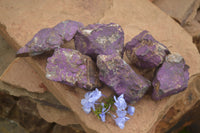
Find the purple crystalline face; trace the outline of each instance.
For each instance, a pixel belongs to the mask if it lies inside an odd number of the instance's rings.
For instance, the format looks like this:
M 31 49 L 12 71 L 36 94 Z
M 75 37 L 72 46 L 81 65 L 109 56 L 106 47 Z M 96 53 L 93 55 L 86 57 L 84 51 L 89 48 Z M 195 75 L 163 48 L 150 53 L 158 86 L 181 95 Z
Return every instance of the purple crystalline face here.
M 53 29 L 55 29 L 56 32 L 61 36 L 63 40 L 69 41 L 73 38 L 79 28 L 80 30 L 80 28 L 84 26 L 83 25 L 82 23 L 70 20 L 65 20 L 67 21 L 64 21 L 56 25 Z
M 61 47 L 59 46 L 63 44 L 63 42 L 61 36 L 56 33 L 55 30 L 54 30 L 50 28 L 46 28 L 41 30 L 34 36 L 32 40 L 27 43 L 24 47 L 20 48 L 18 52 L 17 51 L 17 55 L 24 54 L 30 54 L 28 55 L 33 56 L 41 54 L 46 51 L 49 51 L 56 48 Z
M 162 44 L 155 40 L 152 36 L 148 31 L 143 31 L 138 35 L 134 37 L 131 41 L 126 44 L 125 49 L 126 54 L 129 60 L 138 67 L 141 68 L 147 69 L 148 68 L 153 68 L 159 66 L 163 62 L 166 55 L 170 53 L 168 49 Z
M 91 90 L 97 87 L 100 87 L 100 82 L 98 78 L 98 74 L 96 65 L 95 64 L 90 57 L 83 55 L 78 51 L 76 50 L 61 48 L 57 49 L 56 49 L 52 57 L 49 57 L 47 60 L 46 73 L 46 77 L 51 80 L 61 82 L 71 86 L 77 86 L 81 88 L 84 88 L 88 90 Z
M 100 71 L 99 76 L 100 80 L 113 89 L 117 94 L 118 95 L 124 94 L 124 97 L 127 102 L 135 102 L 142 98 L 142 97 L 150 86 L 151 85 L 150 81 L 149 81 L 143 77 L 135 73 L 132 69 L 120 56 L 112 55 L 101 55 L 97 56 L 97 65 Z
M 109 24 L 97 24 L 89 25 L 79 30 L 75 36 L 75 45 L 76 49 L 80 51 L 83 54 L 89 55 L 91 57 L 95 60 L 96 60 L 97 55 L 101 54 L 108 55 L 113 54 L 117 54 L 122 57 L 123 56 L 124 44 L 124 33 L 122 29 L 118 24 L 111 23 Z
M 155 77 L 152 84 L 153 84 L 154 90 L 152 96 L 153 99 L 155 100 L 159 100 L 167 96 L 169 96 L 180 92 L 186 89 L 188 84 L 189 77 L 189 73 L 188 71 L 189 67 L 186 65 L 184 60 L 183 57 L 178 54 L 168 54 L 170 55 L 166 56 L 165 60 L 161 67 L 159 68 Z

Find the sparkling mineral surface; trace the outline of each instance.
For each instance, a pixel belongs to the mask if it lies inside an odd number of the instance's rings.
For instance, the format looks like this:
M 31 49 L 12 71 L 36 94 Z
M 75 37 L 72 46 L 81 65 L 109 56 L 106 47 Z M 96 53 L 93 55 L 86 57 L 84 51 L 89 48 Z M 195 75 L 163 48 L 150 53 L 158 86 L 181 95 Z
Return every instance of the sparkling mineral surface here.
M 46 28 L 39 31 L 39 32 L 35 34 L 35 35 L 32 39 L 32 40 L 27 43 L 24 47 L 20 48 L 18 52 L 17 51 L 17 55 L 24 54 L 30 54 L 28 55 L 33 56 L 41 54 L 45 52 L 45 51 L 49 51 L 56 48 L 61 47 L 59 46 L 63 44 L 63 42 L 62 38 L 54 29 L 48 28 Z
M 189 73 L 188 71 L 189 67 L 186 65 L 184 60 L 182 56 L 178 54 L 168 54 L 170 55 L 166 56 L 165 60 L 161 67 L 158 70 L 152 84 L 153 84 L 154 89 L 153 91 L 152 98 L 155 100 L 159 100 L 167 96 L 169 96 L 177 93 L 186 89 L 188 84 L 189 77 Z
M 114 90 L 118 96 L 119 95 L 124 94 L 124 97 L 127 102 L 135 102 L 139 100 L 145 93 L 150 86 L 151 85 L 150 81 L 146 79 L 140 75 L 136 74 L 132 69 L 120 56 L 112 55 L 98 55 L 97 58 L 97 65 L 100 71 L 99 75 L 99 79 Z
M 95 64 L 90 57 L 86 56 L 87 55 L 82 55 L 79 51 L 75 50 L 62 48 L 57 48 L 59 49 L 55 49 L 53 56 L 48 58 L 47 60 L 46 73 L 46 77 L 51 80 L 61 82 L 71 86 L 77 86 L 81 88 L 84 88 L 88 90 L 91 90 L 97 87 L 100 87 L 100 81 L 99 81 L 97 68 Z
M 75 36 L 75 48 L 81 52 L 83 54 L 89 55 L 91 57 L 95 60 L 96 60 L 97 55 L 102 54 L 107 55 L 116 53 L 122 57 L 124 52 L 124 33 L 120 25 L 113 23 L 109 23 L 111 24 L 97 24 L 89 25 L 86 27 L 80 29 Z
M 126 54 L 129 60 L 138 67 L 141 68 L 147 69 L 148 68 L 153 68 L 158 66 L 163 63 L 165 56 L 170 53 L 168 49 L 162 44 L 155 40 L 149 32 L 145 30 L 138 35 L 134 37 L 131 41 L 126 44 L 125 49 Z
M 54 28 L 59 35 L 62 36 L 62 39 L 68 41 L 70 41 L 74 36 L 79 28 L 83 27 L 83 24 L 82 23 L 70 20 L 65 20 L 67 21 L 64 21 L 56 25 Z

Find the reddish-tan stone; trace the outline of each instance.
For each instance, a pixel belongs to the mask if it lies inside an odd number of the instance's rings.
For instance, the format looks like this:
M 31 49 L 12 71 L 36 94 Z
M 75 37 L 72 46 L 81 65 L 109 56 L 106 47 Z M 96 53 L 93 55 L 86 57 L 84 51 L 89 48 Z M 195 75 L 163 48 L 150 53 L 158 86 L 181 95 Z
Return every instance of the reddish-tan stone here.
M 180 0 L 182 1 L 178 0 L 154 0 L 154 4 L 157 6 L 166 13 L 177 21 L 182 25 L 186 24 L 192 20 L 193 20 L 196 14 L 198 7 L 199 9 L 200 0 Z
M 151 32 L 154 37 L 160 42 L 166 45 L 171 51 L 180 53 L 184 57 L 186 62 L 190 67 L 190 76 L 200 73 L 200 57 L 196 48 L 192 43 L 192 38 L 175 22 L 168 16 L 162 12 L 149 1 L 145 0 L 128 0 L 124 1 L 118 0 L 109 1 L 105 0 L 99 1 L 100 0 L 76 1 L 67 0 L 61 1 L 51 0 L 47 2 L 41 0 L 36 2 L 32 1 L 27 1 L 25 0 L 17 3 L 12 1 L 4 0 L 0 2 L 0 12 L 4 12 L 0 16 L 0 31 L 13 46 L 19 48 L 26 44 L 27 41 L 31 39 L 36 32 L 45 27 L 51 27 L 63 20 L 69 19 L 79 21 L 85 24 L 100 22 L 101 23 L 108 23 L 112 22 L 120 24 L 124 30 L 125 36 L 125 42 L 129 41 L 129 40 L 143 30 L 147 30 Z M 167 113 L 169 109 L 175 106 L 177 102 L 181 101 L 184 96 L 188 95 L 189 91 L 187 90 L 196 90 L 196 87 L 190 87 L 185 91 L 179 94 L 169 97 L 157 102 L 151 100 L 149 95 L 144 96 L 144 98 L 135 105 L 136 110 L 134 116 L 130 117 L 131 119 L 126 123 L 125 128 L 121 130 L 114 124 L 113 120 L 108 119 L 106 123 L 103 123 L 92 114 L 87 115 L 81 109 L 81 105 L 80 101 L 84 97 L 85 91 L 79 88 L 72 88 L 62 84 L 47 80 L 45 76 L 46 57 L 41 57 L 31 58 L 29 57 L 25 59 L 39 74 L 50 91 L 50 92 L 54 94 L 61 103 L 70 107 L 74 113 L 77 119 L 86 131 L 87 132 L 101 132 L 106 133 L 117 132 L 121 133 L 122 132 L 130 133 L 135 132 L 139 133 L 154 132 L 158 123 Z M 177 119 L 194 105 L 199 97 L 199 93 L 196 93 L 197 96 L 195 100 L 189 103 L 186 102 L 183 106 L 187 106 L 187 108 L 181 109 L 181 112 Z M 103 88 L 102 90 L 104 94 L 113 93 L 107 88 Z M 129 64 L 127 57 L 124 57 Z M 190 83 L 194 82 L 191 78 Z
M 26 89 L 27 91 L 41 93 L 45 92 L 47 89 L 39 75 L 33 70 L 27 62 L 22 59 L 18 58 L 14 60 L 5 71 L 1 76 L 0 79 L 1 80 L 4 82 L 11 84 L 17 87 Z
M 67 111 L 54 108 L 52 108 L 52 107 L 39 104 L 37 104 L 37 108 L 38 112 L 42 118 L 49 122 L 55 122 L 63 126 L 69 125 L 72 124 L 78 124 L 77 120 L 76 120 L 74 115 L 72 111 L 68 111 L 67 109 Z

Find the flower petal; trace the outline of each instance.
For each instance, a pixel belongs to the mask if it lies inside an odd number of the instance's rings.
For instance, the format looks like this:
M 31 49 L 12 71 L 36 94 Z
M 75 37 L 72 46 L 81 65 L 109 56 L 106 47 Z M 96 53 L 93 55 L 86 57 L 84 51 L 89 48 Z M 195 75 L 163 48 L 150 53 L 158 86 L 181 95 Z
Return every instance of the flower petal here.
M 131 106 L 128 106 L 128 108 L 127 113 L 132 116 L 133 116 L 133 115 L 135 111 L 135 107 Z
M 99 113 L 100 119 L 101 117 L 102 122 L 105 122 L 105 113 L 101 113 L 100 115 Z
M 82 99 L 81 102 L 82 106 L 83 105 L 87 103 L 87 100 L 86 99 Z
M 115 121 L 116 125 L 120 127 L 122 130 L 124 128 L 125 124 L 126 121 L 130 119 L 131 118 L 125 117 L 119 117 L 115 119 Z
M 127 111 L 125 111 L 117 110 L 116 112 L 119 118 L 120 117 L 125 117 L 127 113 Z
M 85 107 L 83 105 L 83 109 L 86 114 L 89 114 L 91 112 L 91 108 Z
M 88 114 L 91 110 L 92 107 L 94 111 L 95 109 L 95 104 L 94 106 L 95 102 L 102 96 L 101 90 L 100 92 L 97 88 L 93 91 L 89 92 L 88 91 L 85 95 L 85 99 L 83 99 L 82 98 L 81 103 L 83 106 L 83 110 Z
M 124 98 L 124 94 L 122 94 L 116 99 L 115 95 L 114 97 L 115 103 L 114 104 L 117 108 L 119 110 L 125 110 L 127 106 L 127 104 Z

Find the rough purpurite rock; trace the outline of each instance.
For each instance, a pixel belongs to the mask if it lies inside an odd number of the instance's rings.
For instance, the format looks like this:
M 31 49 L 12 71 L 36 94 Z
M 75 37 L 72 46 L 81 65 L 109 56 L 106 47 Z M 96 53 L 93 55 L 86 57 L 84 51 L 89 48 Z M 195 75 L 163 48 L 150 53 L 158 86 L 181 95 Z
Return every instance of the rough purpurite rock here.
M 62 37 L 63 40 L 69 41 L 73 38 L 79 28 L 80 30 L 80 28 L 84 26 L 83 25 L 82 23 L 70 20 L 65 20 L 67 21 L 64 21 L 56 25 L 54 28 L 58 34 Z
M 112 55 L 101 55 L 97 56 L 97 65 L 100 71 L 99 75 L 99 79 L 114 90 L 117 94 L 118 95 L 124 94 L 125 100 L 132 103 L 138 101 L 143 96 L 150 86 L 151 84 L 151 82 L 143 77 L 135 73 L 132 69 L 120 56 Z
M 189 66 L 185 64 L 183 57 L 178 54 L 168 54 L 170 55 L 166 56 L 165 60 L 161 67 L 158 70 L 152 84 L 154 88 L 152 98 L 155 100 L 159 100 L 167 96 L 169 96 L 173 94 L 175 94 L 184 90 L 187 88 L 189 77 L 189 71 L 188 73 Z
M 149 32 L 145 30 L 138 35 L 134 37 L 131 41 L 126 44 L 125 48 L 126 54 L 129 60 L 138 67 L 141 68 L 147 69 L 156 67 L 163 63 L 165 56 L 170 53 L 168 49 L 162 44 L 155 40 Z
M 59 46 L 63 44 L 63 42 L 62 38 L 54 29 L 48 28 L 47 28 L 40 30 L 33 38 L 33 39 L 27 43 L 24 47 L 20 48 L 18 52 L 17 51 L 17 55 L 33 56 L 41 54 L 45 52 L 45 51 L 49 51 L 56 48 L 61 47 Z
M 85 54 L 91 57 L 95 60 L 96 60 L 97 55 L 101 54 L 108 55 L 113 54 L 117 54 L 121 56 L 122 58 L 124 51 L 124 33 L 122 29 L 118 24 L 111 23 L 109 24 L 95 24 L 89 25 L 86 27 L 80 29 L 75 36 L 75 48 L 81 52 L 83 54 Z
M 88 90 L 91 90 L 97 87 L 100 87 L 100 82 L 98 76 L 98 72 L 97 68 L 95 64 L 90 57 L 86 56 L 87 55 L 82 55 L 79 51 L 75 50 L 62 48 L 57 48 L 59 49 L 55 49 L 53 56 L 48 58 L 47 60 L 46 73 L 46 77 L 51 80 L 61 82 L 71 86 L 77 86 L 81 88 L 84 88 Z
M 66 20 L 56 25 L 55 27 L 51 28 L 46 28 L 41 30 L 37 33 L 35 35 L 32 39 L 32 40 L 27 43 L 24 47 L 20 48 L 18 52 L 17 53 L 18 56 L 33 56 L 41 54 L 45 52 L 45 51 L 49 51 L 60 47 L 64 42 L 64 40 L 69 41 L 73 38 L 75 34 L 80 27 L 84 27 L 82 23 L 70 20 Z

